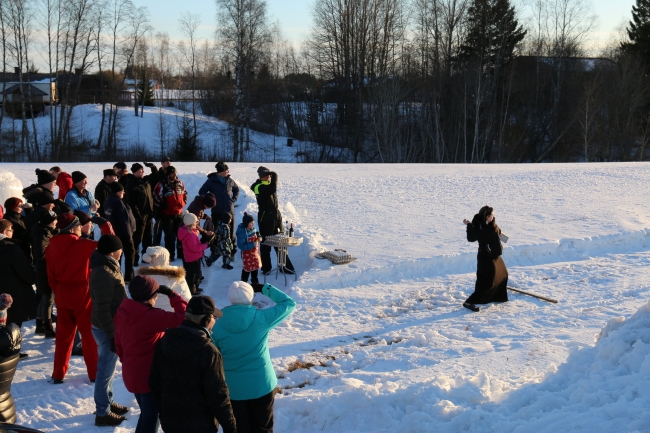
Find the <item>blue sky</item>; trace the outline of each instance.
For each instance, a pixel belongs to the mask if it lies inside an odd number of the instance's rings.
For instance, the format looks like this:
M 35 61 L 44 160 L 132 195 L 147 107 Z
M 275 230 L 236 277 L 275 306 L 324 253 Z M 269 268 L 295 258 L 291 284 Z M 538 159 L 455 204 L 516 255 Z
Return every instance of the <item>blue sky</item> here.
M 211 0 L 197 0 L 185 2 L 180 2 L 172 0 L 134 0 L 138 6 L 147 6 L 150 10 L 151 21 L 156 30 L 167 30 L 172 38 L 181 38 L 178 28 L 178 17 L 187 11 L 201 16 L 202 22 L 200 38 L 212 38 L 214 34 L 216 9 L 215 2 Z M 279 21 L 285 37 L 297 44 L 308 34 L 311 22 L 311 7 L 314 0 L 309 1 L 299 0 L 267 0 L 269 15 L 273 21 Z M 635 0 L 592 0 L 593 11 L 598 17 L 598 25 L 590 40 L 590 44 L 598 46 L 604 43 L 610 36 L 612 32 L 623 20 L 629 21 L 631 17 L 631 7 L 635 4 Z M 515 0 L 514 4 L 521 13 L 526 13 L 525 0 Z

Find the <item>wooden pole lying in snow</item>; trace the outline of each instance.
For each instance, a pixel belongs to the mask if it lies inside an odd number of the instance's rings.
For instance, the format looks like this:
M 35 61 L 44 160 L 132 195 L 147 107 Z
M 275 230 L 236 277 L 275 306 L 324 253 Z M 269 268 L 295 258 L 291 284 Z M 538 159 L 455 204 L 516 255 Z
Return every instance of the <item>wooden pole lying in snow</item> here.
M 507 286 L 507 289 L 512 291 L 530 296 L 546 301 L 553 303 L 558 303 L 558 300 L 557 300 L 539 295 L 529 292 L 524 291 L 513 287 Z

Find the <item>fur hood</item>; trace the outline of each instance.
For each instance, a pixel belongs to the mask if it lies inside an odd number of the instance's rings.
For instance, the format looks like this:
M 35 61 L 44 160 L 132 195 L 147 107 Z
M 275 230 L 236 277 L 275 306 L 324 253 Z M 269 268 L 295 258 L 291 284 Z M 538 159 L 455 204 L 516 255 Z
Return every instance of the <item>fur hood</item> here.
M 137 269 L 137 274 L 144 276 L 161 275 L 172 279 L 179 280 L 183 280 L 186 274 L 184 267 L 170 266 L 142 266 Z

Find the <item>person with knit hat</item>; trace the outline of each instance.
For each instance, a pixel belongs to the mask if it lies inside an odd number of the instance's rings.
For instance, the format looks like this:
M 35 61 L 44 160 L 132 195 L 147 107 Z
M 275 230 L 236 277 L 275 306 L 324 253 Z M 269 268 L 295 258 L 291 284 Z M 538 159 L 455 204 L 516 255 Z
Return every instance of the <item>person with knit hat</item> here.
M 243 266 L 241 276 L 241 281 L 247 282 L 250 274 L 251 283 L 258 283 L 258 271 L 262 264 L 259 252 L 259 244 L 262 240 L 259 232 L 255 231 L 255 223 L 253 217 L 245 212 L 242 220 L 237 229 L 236 237 L 238 246 L 241 250 Z
M 188 303 L 172 289 L 164 285 L 160 285 L 152 278 L 148 276 L 137 275 L 129 284 L 128 289 L 132 299 L 124 299 L 118 309 L 114 318 L 115 326 L 115 342 L 116 352 L 122 363 L 122 374 L 125 386 L 129 392 L 134 394 L 141 412 L 135 432 L 140 433 L 157 433 L 159 425 L 158 412 L 153 394 L 148 382 L 156 344 L 164 335 L 167 329 L 177 328 L 183 321 Z M 172 307 L 173 312 L 154 307 L 159 297 L 166 297 Z
M 211 433 L 215 432 L 221 427 L 224 433 L 234 433 L 238 431 L 230 402 L 228 388 L 225 381 L 222 356 L 210 340 L 210 333 L 216 321 L 223 313 L 217 308 L 212 298 L 207 296 L 194 296 L 188 303 L 184 320 L 180 327 L 168 329 L 163 337 L 156 345 L 148 382 L 159 410 L 162 429 L 168 433 L 200 432 Z
M 64 201 L 70 206 L 72 213 L 76 210 L 80 210 L 86 213 L 92 217 L 96 214 L 99 207 L 96 203 L 94 195 L 90 191 L 86 189 L 87 183 L 87 179 L 86 175 L 79 171 L 74 171 L 71 175 L 73 182 L 73 186 L 68 192 Z
M 7 316 L 8 310 L 12 305 L 13 301 L 12 296 L 3 292 L 0 296 L 0 398 L 0 423 L 6 423 L 13 424 L 16 420 L 16 413 L 14 400 L 10 391 L 11 385 L 20 357 L 20 352 L 22 341 L 22 337 L 20 329 L 17 325 L 8 321 Z
M 55 296 L 58 314 L 54 357 L 54 366 L 52 376 L 52 383 L 57 384 L 62 383 L 69 366 L 69 360 L 76 332 L 79 328 L 83 342 L 82 351 L 89 379 L 94 382 L 96 376 L 98 353 L 91 327 L 92 302 L 89 291 L 90 266 L 90 257 L 97 247 L 97 241 L 81 238 L 81 225 L 78 217 L 71 214 L 62 214 L 57 217 L 57 226 L 60 233 L 52 237 L 45 251 L 45 260 L 49 284 Z M 101 228 L 104 231 L 106 225 Z
M 55 166 L 49 169 L 49 173 L 53 175 L 56 180 L 56 184 L 59 188 L 57 198 L 63 201 L 68 191 L 72 188 L 73 184 L 72 178 L 70 174 L 63 171 L 59 166 Z
M 12 241 L 13 230 L 11 221 L 4 219 L 0 221 L 0 275 L 2 275 L 3 290 L 13 298 L 14 305 L 12 309 L 8 314 L 8 319 L 10 323 L 14 323 L 20 328 L 23 322 L 30 320 L 35 317 L 37 303 L 36 302 L 36 296 L 32 286 L 35 283 L 36 275 L 30 261 L 23 253 L 20 247 Z
M 239 195 L 239 187 L 230 174 L 228 165 L 223 162 L 219 162 L 215 165 L 216 171 L 207 175 L 208 178 L 199 190 L 199 194 L 204 195 L 209 192 L 213 193 L 216 199 L 216 202 L 211 211 L 211 215 L 213 222 L 217 223 L 221 218 L 221 214 L 228 212 L 231 216 L 230 228 L 231 238 L 231 243 L 235 243 L 235 217 L 234 207 Z M 232 260 L 236 251 L 235 247 L 232 252 Z
M 24 209 L 30 212 L 32 205 L 28 203 L 24 203 L 20 198 L 14 197 L 10 197 L 4 202 L 5 211 L 4 219 L 9 220 L 13 225 L 13 241 L 18 244 L 25 255 L 32 262 L 32 255 L 30 237 L 27 230 L 26 219 L 22 214 Z
M 165 237 L 165 247 L 169 250 L 171 262 L 175 260 L 175 253 L 182 259 L 182 253 L 179 240 L 177 248 L 177 233 L 183 217 L 183 209 L 186 203 L 187 197 L 187 192 L 183 183 L 177 176 L 176 168 L 170 165 L 165 170 L 166 176 L 165 180 L 159 182 L 154 189 L 154 204 L 161 217 L 161 229 Z
M 138 275 L 150 277 L 156 281 L 159 285 L 163 285 L 169 287 L 186 301 L 189 301 L 192 296 L 188 285 L 185 279 L 186 273 L 183 267 L 169 265 L 169 253 L 164 247 L 158 246 L 149 246 L 141 260 L 147 265 L 138 267 L 136 274 Z M 155 307 L 160 308 L 166 311 L 174 311 L 167 296 L 159 296 L 156 301 Z
M 158 173 L 155 165 L 149 164 L 151 174 L 145 175 L 144 167 L 138 163 L 134 163 L 131 168 L 132 173 L 127 175 L 127 185 L 125 191 L 125 201 L 131 208 L 136 224 L 136 228 L 133 234 L 133 242 L 135 250 L 134 261 L 134 265 L 138 264 L 140 260 L 140 251 L 144 254 L 147 248 L 152 245 L 153 209 L 154 211 L 153 188 L 157 182 Z
M 127 166 L 125 162 L 118 162 L 114 164 L 113 168 L 117 176 L 118 181 L 126 190 L 128 179 L 127 177 L 129 173 Z
M 199 233 L 197 228 L 199 221 L 197 217 L 191 213 L 186 213 L 183 217 L 183 224 L 178 230 L 178 238 L 182 245 L 184 257 L 183 258 L 183 264 L 186 274 L 186 280 L 192 294 L 202 291 L 198 287 L 201 280 L 201 260 L 204 255 L 204 251 L 209 247 L 209 242 L 202 243 L 199 237 Z
M 270 331 L 289 316 L 295 308 L 296 303 L 292 298 L 270 284 L 250 284 L 237 280 L 229 287 L 228 296 L 232 305 L 223 309 L 223 317 L 219 319 L 213 329 L 212 340 L 223 356 L 225 374 L 238 431 L 243 432 L 273 431 L 273 415 L 274 391 L 277 384 L 277 379 L 271 360 L 268 345 L 268 339 Z M 276 304 L 272 307 L 258 310 L 252 303 L 255 291 L 269 297 Z
M 138 263 L 134 263 L 135 255 L 135 249 L 133 241 L 133 235 L 136 229 L 136 223 L 131 208 L 123 199 L 125 193 L 122 184 L 118 182 L 114 182 L 110 184 L 112 194 L 106 200 L 104 204 L 104 216 L 112 225 L 116 235 L 120 238 L 123 246 L 124 268 L 124 277 L 127 282 L 133 278 L 134 272 L 134 267 Z
M 93 252 L 90 261 L 91 271 L 89 285 L 89 292 L 92 303 L 92 312 L 91 316 L 92 334 L 97 345 L 98 351 L 97 373 L 94 387 L 95 415 L 95 426 L 114 426 L 119 424 L 127 418 L 123 416 L 129 409 L 114 402 L 112 382 L 118 357 L 115 352 L 115 330 L 114 317 L 121 303 L 126 297 L 125 283 L 120 270 L 119 260 L 122 253 L 122 243 L 116 235 L 105 234 L 97 242 L 97 250 Z
M 117 181 L 118 177 L 114 169 L 103 169 L 103 178 L 98 183 L 95 188 L 94 193 L 94 197 L 99 203 L 98 215 L 104 216 L 104 204 L 106 200 L 112 193 L 110 186 L 112 183 Z
M 54 197 L 53 193 L 56 185 L 56 178 L 48 172 L 40 169 L 36 169 L 37 182 L 21 190 L 26 201 L 36 207 L 36 198 L 44 194 L 54 202 Z
M 54 338 L 56 334 L 53 326 L 52 317 L 52 313 L 54 300 L 52 290 L 48 281 L 47 270 L 45 256 L 45 251 L 52 237 L 59 233 L 56 227 L 57 217 L 53 211 L 47 211 L 42 213 L 37 223 L 32 229 L 33 262 L 36 274 L 36 284 L 37 294 L 41 297 L 37 307 L 36 320 L 35 335 L 43 335 L 47 338 Z
M 261 165 L 257 171 L 259 179 L 249 187 L 254 192 L 258 205 L 258 224 L 260 233 L 263 238 L 283 232 L 282 217 L 279 209 L 277 196 L 278 180 L 278 174 Z M 271 253 L 271 247 L 267 245 L 260 245 L 260 254 L 262 262 L 261 270 L 266 275 L 272 270 Z M 286 267 L 280 271 L 291 274 L 295 273 L 294 267 L 288 255 L 286 255 Z M 275 250 L 277 255 L 278 250 L 276 246 Z

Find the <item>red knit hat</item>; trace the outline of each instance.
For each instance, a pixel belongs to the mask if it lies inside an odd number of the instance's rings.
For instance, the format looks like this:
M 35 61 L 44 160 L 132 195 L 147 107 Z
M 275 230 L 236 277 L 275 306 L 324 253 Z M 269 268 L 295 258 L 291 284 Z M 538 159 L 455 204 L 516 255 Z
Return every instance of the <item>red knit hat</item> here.
M 68 233 L 71 229 L 80 224 L 79 218 L 72 214 L 68 213 L 61 213 L 57 218 L 57 222 L 56 227 L 59 228 L 62 233 Z

